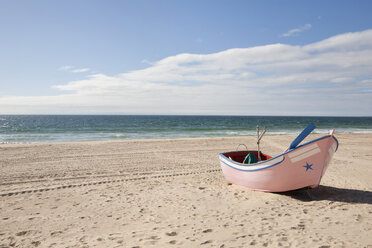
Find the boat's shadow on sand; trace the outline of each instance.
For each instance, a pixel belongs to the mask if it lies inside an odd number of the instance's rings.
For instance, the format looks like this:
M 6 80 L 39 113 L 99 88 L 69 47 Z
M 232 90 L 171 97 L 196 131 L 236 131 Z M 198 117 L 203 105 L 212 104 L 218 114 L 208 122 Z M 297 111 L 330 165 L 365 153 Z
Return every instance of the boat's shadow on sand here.
M 323 186 L 321 185 L 316 188 L 312 189 L 302 189 L 294 191 L 279 193 L 280 194 L 288 196 L 295 199 L 308 202 L 311 201 L 316 201 L 325 200 L 341 202 L 353 203 L 357 203 L 372 204 L 372 192 L 368 191 L 352 189 L 339 188 L 328 186 Z

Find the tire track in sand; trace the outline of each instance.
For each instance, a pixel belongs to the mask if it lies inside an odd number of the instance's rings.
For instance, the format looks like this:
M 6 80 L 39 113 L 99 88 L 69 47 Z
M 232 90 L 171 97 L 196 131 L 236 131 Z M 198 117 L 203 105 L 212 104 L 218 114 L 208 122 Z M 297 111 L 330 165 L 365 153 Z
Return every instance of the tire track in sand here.
M 144 176 L 132 177 L 119 179 L 105 180 L 89 182 L 81 183 L 77 184 L 57 185 L 51 187 L 47 187 L 22 190 L 0 193 L 0 197 L 12 196 L 15 195 L 33 193 L 50 191 L 64 189 L 87 186 L 104 184 L 121 182 L 125 182 L 141 180 L 154 179 L 160 178 L 175 177 L 192 175 L 210 173 L 220 172 L 220 169 L 210 169 L 208 170 L 203 170 L 183 172 L 168 173 L 148 175 Z

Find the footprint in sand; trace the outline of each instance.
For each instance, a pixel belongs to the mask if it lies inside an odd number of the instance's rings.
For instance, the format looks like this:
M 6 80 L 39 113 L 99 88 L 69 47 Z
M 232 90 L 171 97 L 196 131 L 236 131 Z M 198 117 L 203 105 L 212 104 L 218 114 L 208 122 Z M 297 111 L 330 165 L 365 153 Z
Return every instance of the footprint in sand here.
M 22 236 L 26 235 L 29 231 L 22 231 L 15 234 L 17 236 Z
M 214 242 L 212 240 L 208 240 L 206 241 L 201 243 L 200 245 L 203 245 L 208 244 Z
M 32 244 L 36 247 L 37 247 L 42 243 L 39 241 L 32 241 Z
M 176 236 L 177 234 L 177 232 L 173 231 L 174 232 L 166 233 L 167 236 Z
M 356 221 L 359 222 L 363 220 L 363 217 L 359 214 L 357 215 L 356 216 Z
M 53 237 L 62 233 L 64 232 L 60 231 L 54 231 L 56 232 L 52 232 L 49 234 Z

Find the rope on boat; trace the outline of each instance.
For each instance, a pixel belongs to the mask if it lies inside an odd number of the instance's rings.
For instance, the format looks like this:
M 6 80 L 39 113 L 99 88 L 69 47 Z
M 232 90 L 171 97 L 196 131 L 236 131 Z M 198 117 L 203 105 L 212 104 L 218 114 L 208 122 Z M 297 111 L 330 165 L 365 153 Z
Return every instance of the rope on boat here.
M 241 146 L 245 146 L 246 150 L 248 150 L 247 146 L 244 144 L 239 144 L 236 149 L 237 152 L 239 150 L 237 149 Z

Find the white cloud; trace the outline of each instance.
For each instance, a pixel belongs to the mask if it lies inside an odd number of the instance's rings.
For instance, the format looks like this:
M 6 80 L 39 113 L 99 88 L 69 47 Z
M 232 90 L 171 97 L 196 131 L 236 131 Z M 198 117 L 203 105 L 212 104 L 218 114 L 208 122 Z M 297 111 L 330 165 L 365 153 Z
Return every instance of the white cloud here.
M 75 70 L 74 66 L 66 65 L 65 66 L 61 66 L 59 69 L 59 70 L 64 71 L 66 71 L 74 73 L 78 73 L 87 72 L 91 70 L 90 68 L 76 68 Z
M 67 71 L 73 68 L 73 66 L 65 65 L 66 66 L 62 66 L 58 69 L 60 70 L 65 71 Z
M 308 115 L 372 115 L 372 70 L 372 29 L 361 32 L 343 34 L 318 42 L 302 46 L 294 46 L 278 44 L 246 48 L 231 49 L 211 54 L 177 54 L 152 63 L 145 69 L 126 72 L 118 75 L 95 74 L 80 80 L 53 86 L 64 94 L 56 96 L 38 96 L 30 97 L 16 96 L 0 97 L 0 113 L 90 113 L 157 114 L 195 114 Z
M 298 28 L 292 29 L 285 33 L 280 36 L 282 37 L 287 37 L 297 34 L 306 30 L 310 29 L 313 26 L 310 24 L 305 24 L 305 25 Z
M 70 71 L 74 73 L 79 73 L 86 72 L 90 71 L 90 68 L 82 68 L 80 69 L 75 69 Z
M 152 65 L 154 64 L 150 61 L 146 59 L 144 59 L 140 62 L 148 65 Z

